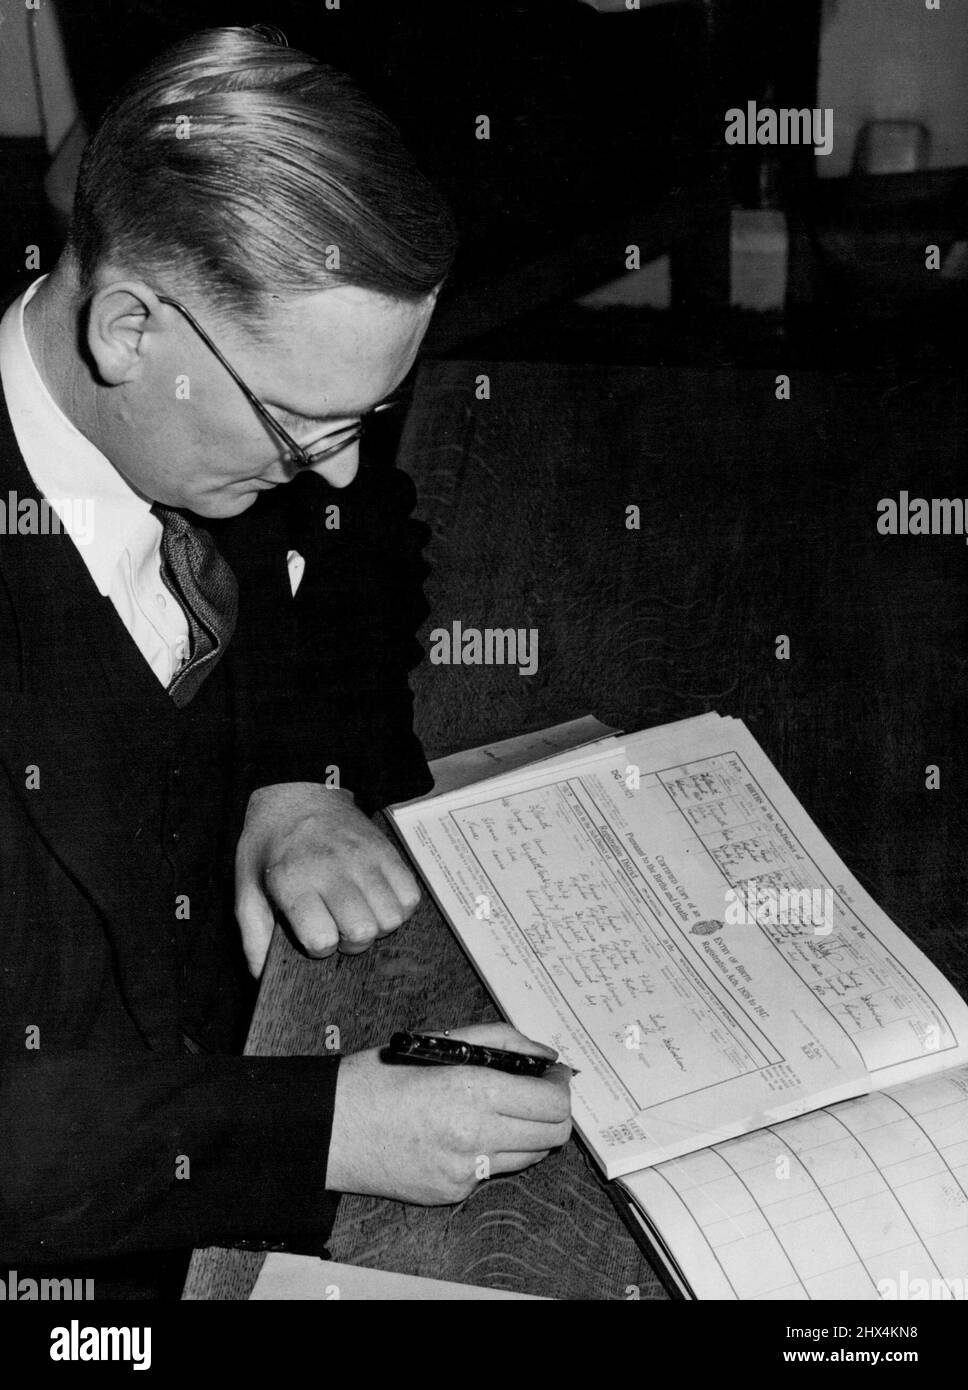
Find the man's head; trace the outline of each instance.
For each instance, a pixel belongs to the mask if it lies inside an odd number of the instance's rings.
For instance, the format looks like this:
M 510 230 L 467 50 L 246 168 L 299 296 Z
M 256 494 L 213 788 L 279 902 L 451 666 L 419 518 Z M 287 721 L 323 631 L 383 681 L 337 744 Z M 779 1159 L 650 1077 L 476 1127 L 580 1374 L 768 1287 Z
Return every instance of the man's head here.
M 453 225 L 444 204 L 413 163 L 390 122 L 341 74 L 250 29 L 205 30 L 166 52 L 118 94 L 84 152 L 66 258 L 52 280 L 72 301 L 90 372 L 90 400 L 76 379 L 70 383 L 72 415 L 134 487 L 153 499 L 213 516 L 233 515 L 250 505 L 259 489 L 292 476 L 282 445 L 190 323 L 161 297 L 180 300 L 267 409 L 303 445 L 367 412 L 397 386 L 413 362 L 455 247 Z M 345 485 L 355 473 L 355 445 L 318 466 L 335 485 Z

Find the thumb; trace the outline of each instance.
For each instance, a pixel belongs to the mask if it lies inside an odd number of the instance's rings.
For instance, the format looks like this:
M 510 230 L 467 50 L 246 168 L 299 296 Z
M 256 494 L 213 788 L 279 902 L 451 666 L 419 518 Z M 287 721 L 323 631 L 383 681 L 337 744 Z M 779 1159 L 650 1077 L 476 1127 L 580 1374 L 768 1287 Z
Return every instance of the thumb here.
M 552 1061 L 558 1057 L 557 1051 L 548 1045 L 529 1038 L 509 1025 L 502 1023 L 490 1023 L 452 1028 L 448 1030 L 450 1037 L 476 1044 L 522 1053 L 526 1055 L 546 1058 Z M 443 1029 L 433 1031 L 443 1033 Z
M 240 930 L 243 949 L 250 973 L 257 979 L 261 976 L 274 931 L 275 919 L 273 908 L 257 884 L 248 882 L 237 887 L 235 913 Z

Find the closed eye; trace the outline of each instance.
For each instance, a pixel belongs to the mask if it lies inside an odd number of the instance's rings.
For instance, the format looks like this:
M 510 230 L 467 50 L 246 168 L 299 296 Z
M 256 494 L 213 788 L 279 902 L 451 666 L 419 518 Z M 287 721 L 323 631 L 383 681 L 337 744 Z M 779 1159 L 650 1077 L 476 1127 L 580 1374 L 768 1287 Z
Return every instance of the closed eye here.
M 295 436 L 302 435 L 311 435 L 314 439 L 319 438 L 328 433 L 339 435 L 354 427 L 369 416 L 403 405 L 409 397 L 403 390 L 398 390 L 365 412 L 352 415 L 321 417 L 310 417 L 298 416 L 286 411 L 277 410 L 275 417 L 280 425 Z
M 284 427 L 293 431 L 323 430 L 334 424 L 339 417 L 315 418 L 297 416 L 287 413 L 283 413 L 277 417 Z

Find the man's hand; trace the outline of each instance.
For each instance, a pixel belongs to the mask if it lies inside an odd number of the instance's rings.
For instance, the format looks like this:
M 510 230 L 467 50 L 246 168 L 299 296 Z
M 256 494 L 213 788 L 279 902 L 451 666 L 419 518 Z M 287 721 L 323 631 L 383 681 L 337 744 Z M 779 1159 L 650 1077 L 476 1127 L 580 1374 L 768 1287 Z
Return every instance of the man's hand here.
M 313 783 L 288 783 L 259 789 L 251 795 L 236 853 L 235 908 L 249 969 L 257 978 L 263 969 L 277 912 L 285 918 L 296 938 L 310 956 L 323 958 L 338 949 L 346 953 L 365 952 L 376 938 L 396 930 L 413 912 L 421 899 L 419 887 L 393 846 L 355 805 L 351 793 Z
M 529 1078 L 473 1066 L 424 1066 L 383 1064 L 376 1049 L 347 1056 L 340 1061 L 326 1180 L 329 1190 L 364 1194 L 429 1205 L 457 1202 L 467 1197 L 484 1178 L 529 1167 L 566 1142 L 570 1133 L 570 1069 L 557 1064 L 541 1078 Z M 557 1053 L 500 1023 L 451 1029 L 450 1036 L 477 1043 L 554 1059 Z

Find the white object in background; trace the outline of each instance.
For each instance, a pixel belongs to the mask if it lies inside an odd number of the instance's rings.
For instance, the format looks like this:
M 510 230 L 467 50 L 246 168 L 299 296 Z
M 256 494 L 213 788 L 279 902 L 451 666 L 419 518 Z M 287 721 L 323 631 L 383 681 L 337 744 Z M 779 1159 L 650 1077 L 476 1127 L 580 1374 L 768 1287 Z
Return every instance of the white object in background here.
M 26 138 L 46 136 L 48 154 L 55 154 L 78 119 L 78 111 L 53 0 L 45 0 L 39 10 L 28 9 L 24 3 L 9 3 L 5 0 L 0 15 L 0 136 Z
M 930 132 L 918 121 L 896 121 L 876 120 L 865 123 L 858 136 L 854 154 L 853 173 L 863 175 L 875 175 L 912 173 L 927 166 L 930 150 Z
M 602 308 L 620 306 L 646 307 L 664 310 L 670 309 L 672 299 L 671 282 L 671 263 L 668 254 L 653 260 L 636 271 L 631 271 L 611 282 L 577 299 L 575 303 L 586 308 Z
M 786 301 L 789 249 L 789 239 L 786 218 L 782 211 L 774 209 L 733 209 L 731 226 L 731 249 L 730 302 L 733 307 L 758 311 L 783 310 Z
M 628 4 L 623 0 L 582 0 L 587 4 L 601 12 L 627 12 L 631 10 L 645 9 L 660 5 L 672 3 L 681 3 L 681 0 L 633 0 Z
M 928 168 L 950 168 L 968 165 L 968 104 L 964 96 L 968 82 L 968 45 L 965 41 L 966 9 L 963 0 L 941 0 L 939 10 L 928 10 L 923 0 L 842 0 L 828 6 L 821 42 L 817 106 L 836 110 L 836 136 L 831 157 L 817 159 L 816 170 L 820 178 L 849 176 L 856 137 L 864 123 L 871 120 L 919 121 L 931 134 Z
M 510 1293 L 489 1288 L 421 1278 L 325 1261 L 312 1257 L 275 1252 L 268 1254 L 250 1297 L 254 1301 L 465 1301 L 508 1300 L 545 1301 L 538 1296 Z

